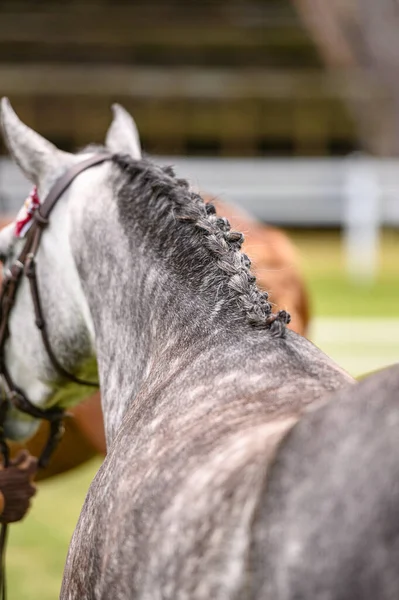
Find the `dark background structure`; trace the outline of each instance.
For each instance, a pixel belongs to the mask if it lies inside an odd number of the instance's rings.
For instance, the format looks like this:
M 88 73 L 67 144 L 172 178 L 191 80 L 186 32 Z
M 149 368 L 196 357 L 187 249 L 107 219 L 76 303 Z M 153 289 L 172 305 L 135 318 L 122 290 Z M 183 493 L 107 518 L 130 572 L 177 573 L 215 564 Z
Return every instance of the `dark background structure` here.
M 364 112 L 367 124 L 375 106 L 384 106 L 389 87 L 385 90 L 371 70 L 365 75 L 361 60 L 352 48 L 353 38 L 360 33 L 347 28 L 347 20 L 356 18 L 348 5 L 368 5 L 372 14 L 373 0 L 218 0 L 199 2 L 191 0 L 140 1 L 100 0 L 31 1 L 3 0 L 0 4 L 0 93 L 11 97 L 16 110 L 32 126 L 68 150 L 92 140 L 100 143 L 109 119 L 109 104 L 117 99 L 133 112 L 139 125 L 145 148 L 151 153 L 190 155 L 236 156 L 341 156 L 359 147 L 357 126 L 365 130 L 359 114 Z M 394 0 L 379 0 L 378 5 L 387 4 Z M 340 11 L 343 6 L 346 11 L 344 22 Z

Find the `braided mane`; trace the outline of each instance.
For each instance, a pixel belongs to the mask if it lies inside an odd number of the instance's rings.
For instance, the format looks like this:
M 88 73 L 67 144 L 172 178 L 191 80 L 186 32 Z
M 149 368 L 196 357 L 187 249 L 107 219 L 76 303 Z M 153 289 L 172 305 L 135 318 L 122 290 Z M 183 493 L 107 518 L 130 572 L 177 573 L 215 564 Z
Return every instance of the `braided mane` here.
M 290 321 L 290 315 L 284 310 L 273 313 L 271 304 L 268 300 L 268 293 L 260 290 L 256 284 L 256 277 L 250 270 L 251 262 L 248 256 L 240 251 L 244 238 L 243 234 L 232 230 L 227 219 L 216 214 L 216 209 L 212 203 L 205 203 L 201 196 L 191 191 L 186 180 L 177 178 L 173 169 L 169 166 L 161 168 L 147 159 L 136 161 L 127 156 L 115 155 L 112 160 L 122 170 L 123 174 L 128 175 L 131 183 L 135 182 L 139 194 L 143 197 L 144 207 L 156 203 L 166 228 L 173 221 L 183 225 L 186 234 L 191 231 L 192 235 L 200 233 L 201 247 L 208 250 L 212 262 L 216 267 L 218 273 L 227 283 L 229 295 L 233 297 L 251 325 L 257 328 L 267 329 L 274 337 L 284 337 L 285 327 Z

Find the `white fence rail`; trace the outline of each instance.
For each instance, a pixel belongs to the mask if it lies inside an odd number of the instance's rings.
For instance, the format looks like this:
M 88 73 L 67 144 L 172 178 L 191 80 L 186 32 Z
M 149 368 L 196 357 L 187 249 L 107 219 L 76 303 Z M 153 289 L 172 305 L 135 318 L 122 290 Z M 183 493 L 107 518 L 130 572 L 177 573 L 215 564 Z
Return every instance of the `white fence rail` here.
M 269 159 L 241 159 L 158 157 L 160 164 L 173 164 L 178 174 L 189 179 L 196 188 L 215 196 L 237 203 L 268 223 L 286 226 L 312 227 L 319 226 L 344 226 L 364 222 L 365 213 L 370 214 L 376 225 L 383 224 L 399 227 L 399 160 L 339 159 L 297 159 L 293 160 Z M 0 160 L 0 210 L 7 214 L 14 214 L 22 203 L 30 187 L 17 168 L 7 158 Z

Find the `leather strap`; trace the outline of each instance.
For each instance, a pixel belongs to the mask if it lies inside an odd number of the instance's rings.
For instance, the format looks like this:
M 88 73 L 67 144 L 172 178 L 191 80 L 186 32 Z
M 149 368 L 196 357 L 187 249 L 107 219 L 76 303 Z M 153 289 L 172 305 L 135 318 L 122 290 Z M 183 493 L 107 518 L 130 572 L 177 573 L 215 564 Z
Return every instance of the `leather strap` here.
M 35 315 L 35 323 L 41 333 L 43 343 L 50 359 L 54 367 L 61 377 L 66 378 L 78 384 L 94 387 L 98 387 L 97 383 L 78 378 L 63 367 L 58 360 L 52 348 L 47 331 L 46 324 L 43 314 L 36 275 L 36 264 L 33 252 L 32 255 L 28 255 L 24 270 L 29 282 Z
M 50 214 L 59 199 L 76 177 L 85 170 L 93 166 L 98 165 L 111 158 L 110 154 L 105 153 L 95 155 L 74 165 L 63 176 L 58 179 L 34 215 L 34 221 L 27 234 L 23 249 L 9 271 L 4 277 L 0 293 L 0 374 L 8 390 L 7 399 L 0 404 L 0 451 L 3 456 L 3 463 L 6 468 L 9 463 L 9 450 L 5 439 L 3 426 L 8 408 L 8 401 L 12 403 L 15 408 L 35 418 L 48 420 L 50 424 L 50 433 L 45 446 L 40 455 L 38 464 L 41 469 L 47 465 L 52 454 L 63 435 L 64 428 L 62 419 L 66 416 L 63 409 L 55 407 L 48 409 L 42 409 L 34 405 L 21 390 L 16 387 L 5 364 L 5 344 L 9 334 L 8 321 L 15 299 L 21 277 L 25 274 L 29 281 L 35 315 L 35 322 L 41 333 L 44 346 L 55 369 L 61 376 L 79 384 L 97 387 L 97 383 L 82 380 L 66 370 L 60 363 L 56 357 L 50 342 L 42 309 L 36 273 L 36 256 L 40 243 L 43 231 L 48 224 Z M 7 537 L 7 524 L 2 524 L 0 531 L 0 592 L 2 600 L 6 600 L 5 553 Z
M 59 424 L 65 412 L 58 408 L 42 409 L 32 404 L 22 391 L 15 386 L 5 364 L 5 343 L 9 335 L 8 322 L 21 278 L 24 274 L 28 277 L 35 313 L 36 324 L 41 332 L 43 343 L 55 370 L 63 377 L 71 380 L 76 383 L 97 387 L 97 383 L 82 380 L 66 370 L 57 359 L 50 343 L 43 314 L 36 274 L 35 261 L 41 238 L 44 229 L 47 225 L 50 214 L 56 203 L 75 178 L 82 172 L 91 167 L 102 163 L 111 158 L 111 153 L 97 154 L 74 165 L 63 176 L 58 179 L 34 215 L 34 221 L 26 236 L 24 247 L 4 278 L 0 294 L 0 373 L 8 389 L 8 399 L 17 409 L 30 415 L 35 418 L 48 420 L 52 423 L 58 423 L 58 427 L 52 427 L 49 441 L 44 452 L 48 454 L 48 448 L 51 444 L 51 435 L 59 440 L 61 428 Z M 0 429 L 5 419 L 5 412 L 0 422 Z M 41 456 L 41 464 L 45 462 Z
M 8 329 L 8 321 L 15 299 L 19 283 L 24 273 L 28 278 L 34 307 L 36 324 L 41 333 L 44 346 L 55 369 L 61 376 L 79 384 L 97 387 L 97 383 L 83 380 L 68 372 L 60 363 L 56 357 L 50 342 L 42 309 L 36 274 L 35 261 L 41 238 L 44 229 L 47 225 L 50 214 L 58 200 L 76 177 L 82 172 L 111 158 L 110 154 L 103 153 L 95 155 L 74 165 L 60 178 L 56 182 L 34 215 L 34 221 L 28 232 L 24 246 L 17 259 L 4 279 L 0 298 L 1 310 L 0 333 L 0 371 L 3 375 L 9 389 L 9 395 L 11 400 L 18 409 L 38 418 L 46 418 L 48 414 L 49 420 L 53 420 L 53 411 L 43 411 L 32 405 L 22 392 L 16 388 L 5 366 L 4 355 L 4 346 L 9 334 Z
M 98 165 L 108 160 L 110 160 L 112 155 L 104 152 L 105 153 L 97 154 L 77 163 L 69 169 L 68 169 L 66 173 L 57 180 L 42 203 L 37 211 L 36 211 L 42 219 L 47 220 L 52 210 L 59 199 L 76 177 L 82 172 L 93 166 Z
M 7 596 L 6 577 L 6 567 L 5 560 L 7 540 L 8 528 L 8 523 L 2 523 L 0 530 L 0 586 L 1 600 L 6 600 Z

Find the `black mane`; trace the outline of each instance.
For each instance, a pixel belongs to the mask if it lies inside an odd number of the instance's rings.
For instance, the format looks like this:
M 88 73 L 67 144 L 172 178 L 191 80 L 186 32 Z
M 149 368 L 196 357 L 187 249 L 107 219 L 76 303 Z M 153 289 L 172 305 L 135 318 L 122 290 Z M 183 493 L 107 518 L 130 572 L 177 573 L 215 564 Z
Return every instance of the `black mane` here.
M 263 292 L 256 286 L 256 279 L 250 268 L 250 259 L 240 251 L 244 238 L 242 233 L 231 231 L 228 220 L 217 215 L 215 208 L 211 203 L 207 203 L 197 194 L 191 191 L 186 180 L 177 178 L 171 166 L 162 168 L 147 159 L 137 161 L 128 156 L 115 155 L 112 160 L 124 177 L 117 183 L 119 202 L 124 222 L 131 222 L 133 228 L 141 228 L 151 240 L 152 248 L 159 256 L 172 258 L 176 273 L 184 276 L 193 285 L 197 285 L 198 293 L 204 293 L 208 290 L 224 290 L 217 301 L 226 298 L 226 303 L 235 302 L 254 327 L 268 329 L 275 337 L 284 337 L 285 327 L 290 320 L 289 314 L 283 310 L 273 315 L 267 292 Z M 200 272 L 202 277 L 196 277 Z

